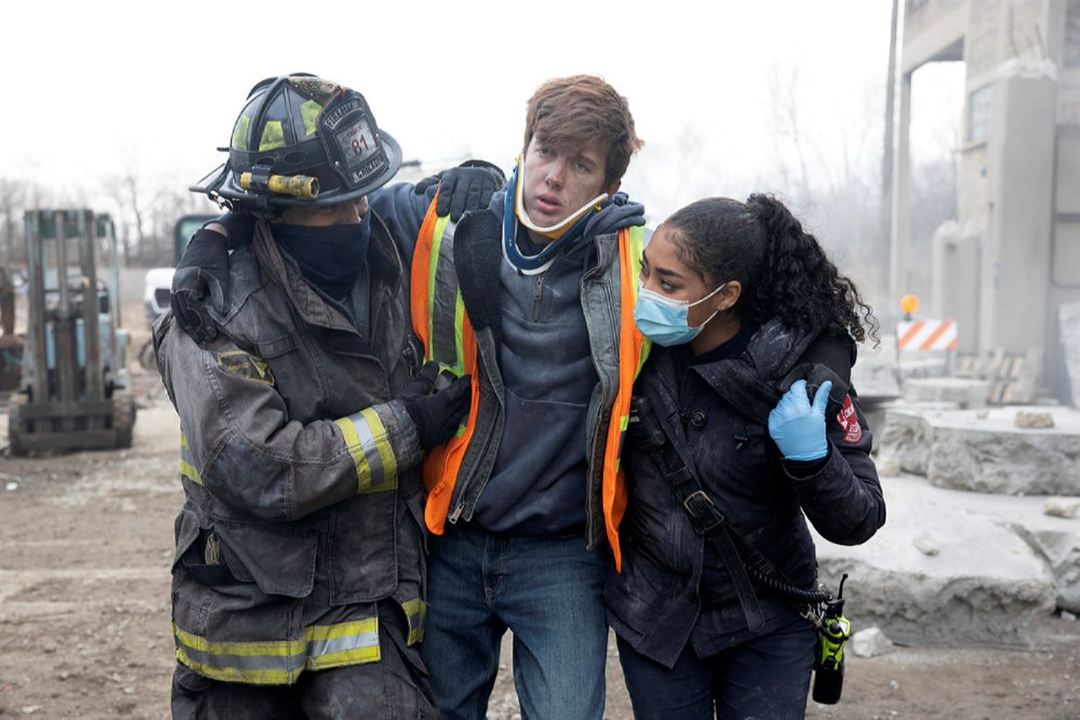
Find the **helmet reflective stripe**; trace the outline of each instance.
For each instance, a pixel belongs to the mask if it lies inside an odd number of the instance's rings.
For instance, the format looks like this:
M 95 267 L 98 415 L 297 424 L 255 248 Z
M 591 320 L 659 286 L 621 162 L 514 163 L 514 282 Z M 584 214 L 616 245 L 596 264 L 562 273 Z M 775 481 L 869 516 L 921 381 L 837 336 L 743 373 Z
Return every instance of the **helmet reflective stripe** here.
M 305 137 L 315 134 L 317 128 L 316 123 L 319 113 L 321 113 L 323 106 L 315 101 L 310 99 L 305 101 L 300 105 L 299 110 L 305 131 Z
M 358 493 L 382 492 L 395 489 L 397 485 L 397 462 L 384 425 L 377 412 L 372 408 L 366 408 L 360 412 L 334 421 L 341 430 L 349 452 L 355 464 L 358 480 Z
M 626 509 L 627 499 L 624 473 L 620 466 L 623 438 L 628 425 L 633 385 L 651 349 L 651 343 L 637 328 L 634 319 L 634 307 L 636 303 L 644 239 L 644 228 L 639 225 L 619 230 L 618 241 L 620 264 L 620 308 L 618 388 L 611 415 L 604 456 L 602 499 L 606 530 L 617 570 L 621 571 L 621 552 L 618 533 L 618 528 Z
M 236 149 L 245 151 L 249 148 L 247 138 L 251 120 L 250 116 L 243 114 L 238 120 L 234 128 L 231 141 L 231 146 Z
M 272 120 L 266 122 L 263 131 L 259 146 L 259 152 L 275 149 L 286 145 L 283 127 L 281 120 Z

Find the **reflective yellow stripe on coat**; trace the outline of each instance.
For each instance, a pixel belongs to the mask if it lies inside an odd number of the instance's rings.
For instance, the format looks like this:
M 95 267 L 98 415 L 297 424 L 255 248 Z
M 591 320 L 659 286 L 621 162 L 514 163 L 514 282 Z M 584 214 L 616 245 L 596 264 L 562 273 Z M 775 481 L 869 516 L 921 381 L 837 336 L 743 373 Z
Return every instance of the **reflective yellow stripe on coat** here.
M 348 451 L 355 465 L 358 481 L 358 493 L 370 493 L 391 490 L 397 488 L 397 475 L 396 456 L 391 445 L 385 426 L 376 411 L 370 407 L 357 413 L 335 420 L 344 437 Z
M 303 639 L 279 641 L 226 642 L 209 640 L 202 636 L 185 631 L 173 623 L 177 660 L 204 676 L 220 681 L 267 685 L 283 685 L 295 682 L 303 670 L 318 670 L 379 661 L 381 656 L 378 631 L 378 618 L 373 617 L 328 625 L 314 625 L 306 628 Z

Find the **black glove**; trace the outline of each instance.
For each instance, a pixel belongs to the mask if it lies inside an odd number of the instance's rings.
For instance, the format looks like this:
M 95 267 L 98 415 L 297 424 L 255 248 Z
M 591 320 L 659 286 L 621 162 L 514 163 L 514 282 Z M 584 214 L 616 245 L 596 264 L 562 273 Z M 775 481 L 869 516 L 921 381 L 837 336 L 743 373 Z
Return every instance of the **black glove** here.
M 438 362 L 434 361 L 429 361 L 423 365 L 407 386 L 402 393 L 402 397 L 407 397 L 429 395 L 433 390 L 440 371 L 440 366 Z
M 425 365 L 400 397 L 416 427 L 421 448 L 426 450 L 446 442 L 452 438 L 467 413 L 471 396 L 471 378 L 467 375 L 457 378 L 446 388 L 428 395 L 438 375 L 438 363 L 430 362 Z
M 207 230 L 205 225 L 192 238 L 179 262 L 173 278 L 170 305 L 177 322 L 197 343 L 204 344 L 216 338 L 218 329 L 208 310 L 211 306 L 221 312 L 224 302 L 224 292 L 228 285 L 228 246 L 219 232 Z M 251 216 L 229 213 L 211 222 L 221 222 L 226 225 L 231 238 L 235 237 L 246 242 L 250 240 L 250 231 L 245 232 L 245 228 L 254 225 Z
M 486 209 L 489 205 L 491 196 L 505 181 L 502 171 L 496 166 L 481 160 L 470 160 L 457 167 L 448 169 L 436 175 L 420 181 L 414 188 L 415 193 L 422 194 L 434 183 L 439 183 L 440 187 L 436 211 L 439 216 L 449 214 L 451 221 L 456 222 L 468 211 Z
M 226 247 L 232 250 L 251 242 L 254 230 L 255 217 L 248 213 L 230 211 L 204 224 L 203 228 L 214 223 L 220 224 L 225 228 L 227 235 Z
M 178 268 L 172 280 L 170 307 L 174 317 L 181 328 L 186 332 L 199 344 L 204 344 L 217 338 L 217 324 L 210 316 L 208 307 L 210 291 L 209 286 L 211 279 L 209 275 L 196 267 Z

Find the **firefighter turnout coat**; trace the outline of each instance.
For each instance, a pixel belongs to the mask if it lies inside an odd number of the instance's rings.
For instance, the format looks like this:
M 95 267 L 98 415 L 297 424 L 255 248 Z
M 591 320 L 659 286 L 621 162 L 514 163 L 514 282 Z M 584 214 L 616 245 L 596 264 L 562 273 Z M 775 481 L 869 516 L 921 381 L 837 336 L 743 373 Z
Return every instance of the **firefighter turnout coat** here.
M 375 216 L 367 261 L 351 298 L 337 307 L 306 284 L 295 264 L 280 253 L 265 222 L 256 225 L 254 241 L 231 254 L 229 291 L 218 321 L 224 335 L 201 347 L 165 315 L 154 328 L 158 366 L 181 424 L 181 479 L 187 499 L 176 521 L 176 551 L 173 563 L 172 612 L 177 660 L 204 676 L 218 680 L 259 684 L 291 684 L 305 671 L 379 661 L 379 612 L 388 608 L 408 621 L 410 645 L 422 639 L 424 571 L 420 452 L 415 426 L 396 397 L 415 370 L 418 349 L 409 329 L 406 265 L 381 220 Z

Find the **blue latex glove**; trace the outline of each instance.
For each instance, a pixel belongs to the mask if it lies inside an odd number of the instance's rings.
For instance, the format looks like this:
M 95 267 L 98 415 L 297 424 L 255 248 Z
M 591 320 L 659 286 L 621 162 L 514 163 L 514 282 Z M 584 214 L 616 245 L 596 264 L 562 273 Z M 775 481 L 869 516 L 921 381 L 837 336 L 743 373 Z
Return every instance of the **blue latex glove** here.
M 825 411 L 832 385 L 831 381 L 826 381 L 818 388 L 812 406 L 808 398 L 805 380 L 797 380 L 769 414 L 768 427 L 770 434 L 786 460 L 803 461 L 821 460 L 828 454 L 825 423 Z

